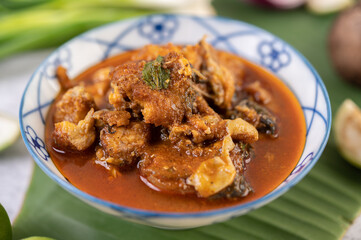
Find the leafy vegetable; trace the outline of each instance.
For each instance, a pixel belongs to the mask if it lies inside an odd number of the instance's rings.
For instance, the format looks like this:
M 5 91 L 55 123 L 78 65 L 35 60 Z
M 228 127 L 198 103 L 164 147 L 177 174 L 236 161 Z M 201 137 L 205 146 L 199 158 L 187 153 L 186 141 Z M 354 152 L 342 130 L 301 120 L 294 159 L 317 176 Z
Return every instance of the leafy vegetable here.
M 191 12 L 189 5 L 193 5 L 191 0 L 180 0 L 176 1 L 170 0 L 107 0 L 9 0 L 0 0 L 0 59 L 22 51 L 57 46 L 82 32 L 107 23 L 128 18 L 162 12 L 174 12 L 181 11 Z M 204 14 L 209 14 L 213 13 L 212 8 L 207 0 L 197 11 Z M 197 9 L 192 12 L 196 13 Z
M 46 2 L 48 0 L 2 0 L 0 4 L 1 5 L 5 8 L 10 9 L 20 9 L 28 7 L 42 3 Z
M 11 224 L 8 216 L 3 206 L 0 203 L 0 239 L 3 240 L 11 240 L 12 238 L 12 233 Z
M 158 56 L 156 59 L 145 64 L 144 68 L 142 72 L 143 76 L 143 79 L 147 85 L 148 85 L 153 89 L 157 90 L 164 89 L 168 88 L 170 81 L 170 73 L 169 69 L 166 69 L 162 67 L 162 66 L 164 59 L 162 56 Z
M 144 8 L 141 0 L 126 0 L 122 1 L 112 0 L 79 0 L 75 1 L 71 0 L 37 0 L 33 1 L 27 0 L 8 0 L 0 2 L 0 59 L 13 54 L 27 50 L 57 46 L 82 32 L 100 25 L 110 22 L 127 18 L 154 13 L 159 11 L 151 8 Z

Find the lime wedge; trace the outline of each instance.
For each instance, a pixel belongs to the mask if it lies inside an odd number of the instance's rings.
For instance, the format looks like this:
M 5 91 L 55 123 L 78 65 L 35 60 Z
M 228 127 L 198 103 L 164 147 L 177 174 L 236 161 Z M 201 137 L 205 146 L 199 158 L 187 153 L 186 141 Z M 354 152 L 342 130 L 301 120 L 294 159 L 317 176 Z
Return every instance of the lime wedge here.
M 341 105 L 337 111 L 334 123 L 334 131 L 336 143 L 341 153 L 346 160 L 356 167 L 361 168 L 361 110 L 351 99 L 346 99 Z
M 326 14 L 339 11 L 351 6 L 356 2 L 354 0 L 307 0 L 306 7 L 312 12 L 318 14 Z
M 5 240 L 11 240 L 12 238 L 12 230 L 10 221 L 8 216 L 3 206 L 0 203 L 0 239 Z
M 14 119 L 0 114 L 0 152 L 10 146 L 16 141 L 20 134 L 19 127 L 17 120 Z

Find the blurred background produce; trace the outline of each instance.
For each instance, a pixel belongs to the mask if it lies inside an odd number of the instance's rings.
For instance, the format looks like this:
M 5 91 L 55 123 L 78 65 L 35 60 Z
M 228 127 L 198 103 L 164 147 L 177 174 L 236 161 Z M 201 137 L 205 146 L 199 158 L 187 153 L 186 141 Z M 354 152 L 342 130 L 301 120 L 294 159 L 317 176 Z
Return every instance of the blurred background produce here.
M 361 169 L 361 110 L 351 99 L 346 99 L 341 105 L 338 110 L 334 118 L 334 128 L 335 140 L 338 147 L 342 155 L 348 162 L 357 167 Z
M 100 25 L 119 20 L 137 16 L 161 12 L 174 13 L 181 13 L 201 15 L 214 15 L 215 12 L 210 0 L 104 0 L 2 0 L 0 3 L 0 59 L 13 54 L 24 51 L 57 46 L 82 32 Z M 343 9 L 353 4 L 354 0 L 243 0 L 249 3 L 265 7 L 271 7 L 285 10 L 295 8 L 306 4 L 308 9 L 318 14 L 325 14 Z
M 354 6 L 342 12 L 336 19 L 330 32 L 328 41 L 330 54 L 333 64 L 335 68 L 344 80 L 355 84 L 361 86 L 361 3 L 359 3 Z
M 13 54 L 23 51 L 57 46 L 69 39 L 89 29 L 111 22 L 119 20 L 143 15 L 162 12 L 173 13 L 181 13 L 201 15 L 213 15 L 215 12 L 209 0 L 179 0 L 175 1 L 169 0 L 4 0 L 0 2 L 0 59 Z
M 211 0 L 102 0 L 2 0 L 0 3 L 0 60 L 13 54 L 29 50 L 51 47 L 56 47 L 75 36 L 89 29 L 111 22 L 132 17 L 162 12 L 171 13 L 180 13 L 202 15 L 214 15 L 215 11 L 211 4 Z M 355 0 L 243 0 L 249 3 L 259 6 L 276 8 L 285 10 L 295 8 L 306 4 L 308 9 L 317 14 L 324 14 L 340 10 L 351 6 Z
M 290 9 L 298 7 L 306 3 L 306 0 L 248 0 L 248 2 L 256 4 L 261 6 L 278 8 L 281 9 Z

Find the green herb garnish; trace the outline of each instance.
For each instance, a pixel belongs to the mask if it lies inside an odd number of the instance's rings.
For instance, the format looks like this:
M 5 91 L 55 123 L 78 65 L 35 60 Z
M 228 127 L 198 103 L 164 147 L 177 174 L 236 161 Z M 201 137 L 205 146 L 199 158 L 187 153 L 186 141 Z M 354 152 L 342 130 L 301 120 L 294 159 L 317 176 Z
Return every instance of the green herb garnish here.
M 162 64 L 164 59 L 162 56 L 158 56 L 156 59 L 145 64 L 143 71 L 142 70 L 143 79 L 147 85 L 149 85 L 153 90 L 157 90 L 164 89 L 168 88 L 170 81 L 170 73 L 169 69 L 162 68 Z

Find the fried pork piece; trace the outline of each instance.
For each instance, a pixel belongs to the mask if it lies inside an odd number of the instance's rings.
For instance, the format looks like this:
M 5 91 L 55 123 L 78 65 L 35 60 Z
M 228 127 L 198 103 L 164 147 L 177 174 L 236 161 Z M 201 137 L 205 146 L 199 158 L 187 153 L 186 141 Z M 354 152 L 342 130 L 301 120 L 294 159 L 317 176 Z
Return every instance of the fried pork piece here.
M 184 154 L 180 155 L 180 152 L 171 145 L 165 144 L 156 144 L 156 145 L 147 147 L 143 158 L 139 163 L 140 176 L 159 190 L 166 192 L 178 194 L 187 194 L 196 193 L 195 188 L 185 182 L 186 180 L 201 163 L 206 158 L 207 154 L 212 154 L 212 151 L 206 151 L 200 156 L 196 157 Z
M 56 70 L 56 76 L 60 84 L 62 90 L 68 90 L 68 89 L 73 87 L 74 85 L 74 84 L 69 78 L 67 74 L 67 71 L 63 66 L 59 65 Z
M 187 58 L 194 68 L 200 72 L 205 79 L 196 80 L 198 87 L 208 94 L 204 95 L 213 101 L 216 106 L 227 109 L 231 107 L 232 100 L 235 90 L 235 82 L 234 77 L 226 67 L 222 65 L 218 59 L 217 54 L 212 46 L 205 41 L 204 37 L 197 45 L 193 46 L 187 46 L 182 49 L 182 54 Z
M 82 151 L 86 149 L 92 145 L 95 140 L 96 136 L 94 125 L 94 121 L 93 117 L 94 109 L 92 108 L 87 114 L 84 120 L 79 121 L 78 124 L 73 123 L 68 121 L 64 121 L 55 123 L 55 128 L 53 132 L 53 138 L 57 146 L 62 149 L 70 149 L 75 150 Z
M 244 120 L 240 118 L 237 118 L 233 120 L 225 120 L 227 123 L 227 129 L 233 140 L 236 140 L 241 141 L 245 143 L 253 143 L 257 141 L 258 139 L 258 132 L 256 128 L 252 125 Z
M 195 114 L 188 118 L 187 123 L 173 125 L 170 129 L 169 139 L 174 143 L 180 141 L 184 137 L 190 138 L 192 142 L 197 144 L 208 140 L 219 139 L 227 134 L 227 130 L 226 121 L 222 120 L 216 115 L 212 115 L 200 116 L 199 114 Z
M 203 61 L 200 51 L 201 53 L 201 48 L 199 44 L 195 45 L 188 45 L 184 47 L 181 51 L 183 55 L 192 65 L 194 69 L 200 70 L 203 62 Z
M 132 55 L 132 56 L 131 60 L 135 61 L 142 60 L 149 61 L 154 59 L 158 56 L 164 56 L 170 53 L 171 52 L 175 52 L 180 53 L 181 51 L 181 47 L 173 45 L 172 43 L 169 43 L 165 45 L 156 45 L 152 44 L 144 46 L 143 48 L 139 50 L 136 54 Z
M 214 102 L 217 106 L 224 108 L 230 108 L 232 100 L 235 90 L 235 82 L 233 76 L 224 66 L 220 65 L 216 58 L 216 53 L 215 55 L 214 50 L 203 38 L 199 44 L 201 48 L 201 55 L 203 59 L 202 67 L 201 72 L 207 79 L 209 85 L 211 89 Z
M 56 104 L 54 116 L 54 121 L 55 123 L 59 122 L 66 121 L 76 124 L 85 117 L 91 108 L 95 108 L 95 104 L 92 95 L 85 91 L 85 88 L 81 86 L 77 86 L 70 89 L 62 96 L 60 101 Z
M 195 143 L 198 144 L 208 140 L 220 139 L 227 134 L 226 127 L 226 122 L 222 120 L 220 116 L 209 106 L 202 96 L 196 95 L 191 107 L 193 114 L 188 114 L 185 119 L 185 122 L 180 124 L 176 123 L 169 127 L 169 135 L 168 137 L 171 142 L 176 143 L 184 140 L 184 138 L 189 139 L 193 142 L 189 143 L 185 142 L 188 146 Z
M 142 122 L 131 122 L 129 125 L 120 127 L 105 127 L 101 130 L 100 135 L 100 146 L 97 150 L 96 155 L 98 160 L 105 161 L 110 164 L 117 165 L 121 168 L 126 168 L 134 165 L 139 159 L 139 158 L 143 153 L 143 147 L 147 144 L 150 137 L 150 130 L 149 125 Z
M 187 116 L 185 122 L 181 124 L 173 124 L 169 129 L 169 139 L 174 143 L 178 142 L 185 137 L 196 144 L 202 143 L 206 141 L 213 140 L 213 141 L 221 139 L 229 133 L 234 140 L 243 141 L 247 143 L 251 143 L 258 140 L 258 133 L 255 127 L 240 118 L 232 120 L 224 120 L 211 108 L 209 106 L 202 96 L 197 96 L 193 106 L 193 110 L 194 114 Z
M 118 111 L 116 110 L 112 111 L 107 109 L 103 109 L 94 113 L 93 116 L 96 121 L 96 125 L 97 127 L 102 128 L 106 126 L 107 125 L 111 127 L 116 126 L 116 127 L 125 126 L 129 124 L 129 120 L 131 117 L 130 113 L 126 111 Z
M 92 76 L 91 82 L 85 86 L 85 90 L 92 95 L 97 106 L 106 106 L 106 102 L 104 102 L 106 94 L 108 94 L 108 93 L 110 89 L 110 80 L 109 75 L 113 68 L 114 67 L 105 67 L 96 71 Z
M 272 98 L 271 97 L 270 93 L 265 89 L 262 87 L 259 81 L 256 81 L 244 87 L 244 90 L 249 94 L 250 94 L 255 101 L 261 104 L 266 104 L 270 102 Z
M 258 131 L 254 126 L 240 118 L 232 120 L 223 120 L 215 115 L 210 115 L 202 116 L 195 114 L 190 117 L 186 123 L 172 126 L 170 129 L 169 139 L 174 143 L 179 141 L 184 137 L 188 137 L 193 143 L 197 144 L 202 143 L 209 140 L 214 140 L 221 139 L 228 134 L 235 140 L 242 141 L 246 143 L 252 143 L 258 140 Z
M 130 108 L 140 109 L 146 123 L 150 123 L 159 126 L 161 125 L 167 127 L 175 123 L 181 123 L 186 114 L 191 113 L 192 109 L 190 109 L 192 96 L 190 85 L 192 74 L 189 62 L 181 55 L 175 52 L 172 52 L 164 57 L 164 61 L 161 67 L 165 71 L 169 71 L 170 78 L 167 84 L 169 84 L 166 88 L 160 89 L 153 89 L 144 81 L 142 72 L 146 62 L 141 61 L 125 64 L 117 67 L 112 74 L 112 84 L 113 92 L 109 97 L 109 102 L 118 110 L 124 110 Z

